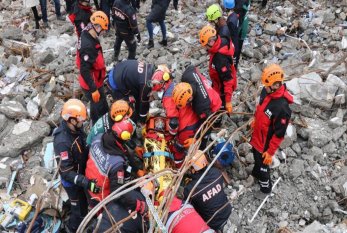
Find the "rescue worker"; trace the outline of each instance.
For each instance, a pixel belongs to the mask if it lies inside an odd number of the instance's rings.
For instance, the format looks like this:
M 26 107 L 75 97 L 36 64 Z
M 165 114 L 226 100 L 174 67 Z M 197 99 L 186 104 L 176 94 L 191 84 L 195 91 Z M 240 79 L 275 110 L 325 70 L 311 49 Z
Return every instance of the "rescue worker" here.
M 194 111 L 198 116 L 199 118 L 203 120 L 209 117 L 213 113 L 219 110 L 222 104 L 219 94 L 211 87 L 207 78 L 203 76 L 197 68 L 193 66 L 188 66 L 185 70 L 182 75 L 181 82 L 186 83 L 182 85 L 176 85 L 173 91 L 173 98 L 176 105 L 179 108 L 183 107 L 190 103 L 191 103 Z
M 211 167 L 205 176 L 197 186 L 194 191 L 189 201 L 193 205 L 195 209 L 206 222 L 208 222 L 209 227 L 217 231 L 223 232 L 223 228 L 227 221 L 231 213 L 232 208 L 225 193 L 223 188 L 224 184 L 222 173 L 219 169 L 215 167 Z M 202 151 L 198 150 L 192 159 L 191 175 L 189 173 L 189 182 L 184 188 L 184 199 L 187 199 L 191 191 L 198 181 L 202 176 L 206 169 L 208 162 L 205 155 Z
M 153 34 L 153 27 L 152 23 L 154 22 L 158 22 L 160 26 L 162 34 L 162 41 L 158 43 L 163 46 L 167 46 L 167 39 L 165 22 L 166 12 L 168 8 L 170 1 L 171 0 L 152 0 L 151 11 L 147 17 L 146 20 L 146 26 L 148 31 L 149 37 L 149 41 L 147 45 L 148 50 L 149 49 L 154 47 Z
M 103 87 L 103 83 L 106 73 L 106 69 L 99 37 L 107 30 L 109 22 L 107 16 L 101 11 L 95 11 L 92 15 L 90 19 L 92 23 L 85 27 L 81 34 L 78 47 L 77 58 L 77 65 L 80 70 L 79 81 L 82 89 L 90 102 L 90 115 L 93 125 L 103 115 L 108 112 L 108 106 Z
M 74 4 L 79 0 L 75 1 L 77 0 L 65 0 L 66 6 L 66 13 L 70 14 L 71 12 L 72 14 Z
M 84 191 L 88 190 L 92 193 L 100 193 L 100 187 L 96 185 L 96 181 L 85 177 L 85 171 L 88 153 L 88 148 L 85 143 L 85 138 L 86 136 L 82 128 L 83 124 L 87 119 L 87 111 L 85 105 L 80 100 L 74 99 L 69 99 L 63 106 L 61 115 L 63 119 L 59 127 L 55 129 L 53 133 L 54 139 L 54 149 L 58 165 L 60 161 L 59 172 L 62 184 L 68 195 L 71 203 L 71 214 L 67 226 L 70 231 L 75 232 L 88 211 L 87 197 Z
M 90 0 L 79 0 L 75 2 L 75 3 L 72 7 L 72 12 L 70 12 L 69 16 L 68 16 L 71 22 L 75 27 L 76 33 L 79 39 L 80 36 L 82 31 L 90 22 L 90 18 L 92 14 L 92 8 L 90 5 Z
M 130 155 L 125 142 L 131 139 L 131 137 L 135 129 L 129 118 L 123 118 L 122 120 L 113 124 L 112 128 L 112 132 L 107 132 L 103 134 L 98 134 L 92 142 L 89 153 L 86 170 L 86 177 L 97 181 L 97 183 L 103 190 L 99 193 L 95 193 L 89 192 L 91 199 L 90 205 L 94 206 L 105 198 L 111 193 L 127 182 L 130 181 L 132 173 L 136 173 L 139 169 L 131 163 L 128 159 Z M 121 205 L 139 213 L 142 214 L 146 213 L 147 209 L 146 203 L 135 194 L 137 191 L 133 190 L 125 194 L 116 201 Z
M 291 115 L 291 111 L 289 107 L 289 104 L 293 103 L 293 96 L 290 95 L 286 87 L 283 83 L 284 77 L 284 72 L 280 66 L 276 64 L 271 64 L 264 69 L 262 74 L 261 81 L 264 86 L 260 95 L 259 103 L 257 105 L 254 117 L 254 125 L 252 137 L 250 143 L 253 148 L 253 152 L 255 163 L 252 173 L 253 176 L 258 179 L 260 186 L 260 191 L 264 193 L 270 193 L 272 189 L 272 185 L 269 166 L 272 162 L 272 158 L 278 148 L 283 140 Z
M 125 117 L 131 117 L 132 113 L 133 113 L 132 109 L 128 103 L 124 100 L 117 100 L 111 105 L 110 110 L 110 111 L 101 117 L 94 125 L 91 129 L 88 135 L 87 140 L 87 144 L 90 145 L 97 134 L 108 132 L 111 131 L 113 126 L 114 122 L 120 121 Z
M 214 233 L 215 231 L 211 229 L 197 212 L 191 204 L 183 205 L 182 200 L 175 196 L 170 206 L 169 212 L 168 219 L 165 225 L 168 231 L 174 233 Z
M 156 71 L 156 67 L 154 65 L 134 60 L 127 60 L 116 64 L 109 74 L 108 85 L 112 93 L 113 99 L 126 99 L 131 103 L 135 103 L 135 112 L 132 117 L 132 119 L 135 123 L 140 124 L 142 128 L 146 120 L 147 114 L 149 110 L 149 102 L 150 94 L 152 90 L 152 83 L 151 85 L 152 78 Z
M 234 48 L 232 42 L 222 37 L 218 36 L 215 29 L 207 24 L 200 32 L 200 41 L 201 45 L 205 47 L 210 55 L 209 64 L 209 71 L 210 77 L 212 81 L 212 86 L 215 91 L 220 95 L 223 103 L 223 107 L 230 113 L 232 112 L 232 95 L 237 86 L 236 70 L 233 64 L 233 60 Z
M 235 58 L 235 67 L 238 67 L 238 65 L 244 41 L 246 39 L 248 31 L 249 21 L 248 16 L 248 12 L 250 5 L 250 0 L 237 0 L 236 2 L 234 11 L 239 15 L 239 40 L 238 45 L 236 48 L 234 56 Z
M 115 0 L 100 0 L 100 10 L 102 11 L 106 14 L 109 21 L 110 23 L 110 15 L 111 9 Z M 106 30 L 109 30 L 110 26 L 111 25 L 108 25 L 108 29 Z
M 225 19 L 222 14 L 223 14 L 222 10 L 219 4 L 212 4 L 211 6 L 207 8 L 206 12 L 207 20 L 211 23 L 215 25 L 215 29 L 216 29 L 219 36 L 226 39 L 230 40 L 230 34 L 228 26 Z
M 195 142 L 194 137 L 195 133 L 203 122 L 205 120 L 213 113 L 220 109 L 222 102 L 217 92 L 210 87 L 207 79 L 199 71 L 195 66 L 188 66 L 182 75 L 181 83 L 177 84 L 174 88 L 172 94 L 172 98 L 174 103 L 178 109 L 179 113 L 178 120 L 178 132 L 176 138 L 176 142 L 173 150 L 176 166 L 180 167 L 185 157 L 185 155 L 190 146 Z M 205 146 L 207 135 L 205 135 L 201 146 Z
M 128 59 L 135 59 L 136 51 L 136 45 L 137 47 L 135 36 L 136 36 L 138 42 L 141 42 L 141 37 L 138 29 L 136 11 L 131 4 L 129 0 L 115 0 L 114 4 L 112 8 L 112 14 L 114 22 L 116 29 L 116 38 L 114 46 L 114 61 L 118 63 L 118 59 L 122 43 L 124 40 L 128 48 Z
M 127 207 L 122 205 L 117 202 L 111 202 L 106 205 L 102 214 L 102 219 L 98 229 L 97 230 L 98 233 L 104 233 L 114 225 L 114 221 L 118 222 L 123 219 L 130 215 L 129 211 Z M 126 221 L 119 227 L 119 231 L 116 232 L 127 233 L 134 233 L 147 232 L 142 216 L 140 214 L 136 214 L 135 216 Z M 145 201 L 145 200 L 142 194 L 136 191 L 132 193 L 138 200 Z M 112 219 L 109 218 L 112 216 Z
M 140 0 L 131 0 L 131 4 L 132 6 L 136 11 L 137 13 L 139 11 L 140 7 Z
M 239 15 L 233 10 L 235 6 L 235 0 L 224 0 L 224 7 L 227 11 L 228 12 L 227 23 L 228 29 L 229 27 L 230 37 L 231 39 L 235 49 L 235 51 L 238 51 L 239 41 Z M 238 61 L 239 59 L 239 55 L 238 57 L 234 57 L 234 62 L 236 70 L 237 68 Z

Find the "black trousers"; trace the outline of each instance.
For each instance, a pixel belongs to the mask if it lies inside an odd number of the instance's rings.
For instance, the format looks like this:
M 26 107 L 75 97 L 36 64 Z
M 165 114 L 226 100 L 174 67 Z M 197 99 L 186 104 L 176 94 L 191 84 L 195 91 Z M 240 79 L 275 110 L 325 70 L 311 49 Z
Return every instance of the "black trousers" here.
M 76 0 L 65 0 L 66 4 L 66 12 L 69 13 L 67 14 L 72 13 L 73 9 L 73 5 L 75 4 Z
M 84 189 L 81 187 L 75 185 L 71 187 L 64 187 L 64 188 L 67 193 L 70 200 L 71 206 L 71 214 L 68 222 L 68 226 L 69 230 L 73 231 L 77 230 L 84 217 L 87 215 L 88 211 L 88 204 L 86 195 Z
M 263 162 L 262 153 L 258 152 L 254 147 L 253 149 L 253 154 L 255 162 L 254 169 L 253 167 L 252 175 L 256 178 L 257 178 L 259 183 L 261 192 L 266 193 L 270 193 L 272 189 L 272 184 L 270 176 L 270 170 L 269 166 L 264 164 Z
M 118 33 L 116 34 L 116 38 L 114 46 L 114 51 L 115 59 L 119 60 L 118 59 L 118 57 L 120 53 L 121 45 L 123 41 L 126 43 L 128 50 L 128 59 L 135 59 L 136 53 L 137 44 L 135 39 L 134 36 L 123 36 Z
M 236 48 L 234 56 L 235 62 L 235 68 L 237 69 L 239 62 L 240 56 L 241 54 L 244 41 L 245 40 L 240 39 L 238 42 L 239 44 Z
M 267 3 L 267 0 L 262 0 L 262 7 L 266 7 Z
M 131 0 L 131 4 L 134 9 L 139 9 L 140 7 L 140 0 Z
M 90 102 L 90 117 L 92 121 L 92 125 L 94 125 L 100 117 L 101 117 L 108 112 L 109 109 L 108 106 L 105 93 L 103 87 L 100 87 L 98 90 L 100 94 L 100 98 L 99 102 L 95 103 L 92 98 L 92 94 L 91 91 L 82 89 Z

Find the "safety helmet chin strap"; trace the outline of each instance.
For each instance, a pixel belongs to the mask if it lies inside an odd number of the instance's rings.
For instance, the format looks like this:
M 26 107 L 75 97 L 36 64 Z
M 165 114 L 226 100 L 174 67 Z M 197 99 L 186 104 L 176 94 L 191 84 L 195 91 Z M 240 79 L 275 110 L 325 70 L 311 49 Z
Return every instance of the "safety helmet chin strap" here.
M 102 31 L 102 29 L 99 33 L 97 30 L 95 26 L 94 25 L 93 23 L 92 26 L 95 31 L 97 35 L 97 37 L 99 37 Z M 100 24 L 99 27 L 101 27 Z

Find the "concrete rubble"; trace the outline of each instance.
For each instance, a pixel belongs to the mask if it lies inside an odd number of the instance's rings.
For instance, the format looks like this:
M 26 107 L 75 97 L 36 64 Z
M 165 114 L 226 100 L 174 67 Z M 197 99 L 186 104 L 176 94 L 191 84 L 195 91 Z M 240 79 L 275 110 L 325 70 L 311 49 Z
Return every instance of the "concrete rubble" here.
M 233 183 L 225 190 L 229 195 L 245 186 L 245 192 L 233 201 L 233 210 L 224 232 L 285 232 L 280 229 L 288 229 L 296 233 L 323 232 L 347 232 L 346 215 L 336 209 L 347 211 L 347 41 L 347 31 L 346 22 L 347 1 L 300 0 L 296 1 L 269 0 L 266 9 L 261 9 L 259 2 L 253 2 L 249 13 L 250 31 L 244 45 L 238 73 L 238 89 L 232 101 L 236 111 L 253 113 L 255 106 L 254 94 L 259 92 L 261 71 L 267 63 L 278 62 L 285 70 L 287 87 L 296 100 L 292 107 L 293 115 L 284 140 L 276 155 L 278 162 L 272 173 L 272 180 L 283 178 L 253 223 L 248 222 L 262 201 L 257 198 L 258 187 L 251 174 L 254 161 L 250 145 L 241 137 L 234 142 L 240 156 L 228 171 Z M 60 120 L 60 112 L 65 99 L 82 94 L 77 79 L 78 71 L 75 65 L 76 37 L 70 22 L 57 22 L 50 11 L 50 29 L 35 30 L 30 9 L 23 9 L 18 0 L 0 2 L 0 81 L 0 194 L 5 193 L 12 171 L 10 165 L 15 159 L 26 158 L 25 166 L 17 178 L 20 185 L 14 185 L 12 193 L 16 195 L 27 189 L 26 197 L 33 193 L 40 195 L 47 187 L 47 182 L 51 181 L 54 169 L 51 133 Z M 168 47 L 164 50 L 158 43 L 161 38 L 161 31 L 155 28 L 155 49 L 148 50 L 145 46 L 148 40 L 145 25 L 145 19 L 151 1 L 147 1 L 141 8 L 138 17 L 142 39 L 137 50 L 137 58 L 153 64 L 168 63 L 179 80 L 186 64 L 198 65 L 204 75 L 208 75 L 208 55 L 198 42 L 198 32 L 206 23 L 204 12 L 207 4 L 215 1 L 207 1 L 195 7 L 189 1 L 180 1 L 179 12 L 175 11 L 171 4 L 167 13 Z M 106 64 L 111 67 L 113 52 L 114 28 L 102 40 Z M 13 40 L 24 44 L 22 56 L 3 46 Z M 241 126 L 249 120 L 249 116 L 238 116 L 233 118 L 233 125 Z M 50 197 L 45 199 L 46 204 L 55 203 L 59 190 L 52 190 Z M 21 28 L 17 25 L 30 15 L 29 27 Z M 127 58 L 126 48 L 122 47 L 120 58 Z M 248 135 L 248 131 L 242 130 L 241 135 Z M 23 55 L 28 51 L 28 56 Z

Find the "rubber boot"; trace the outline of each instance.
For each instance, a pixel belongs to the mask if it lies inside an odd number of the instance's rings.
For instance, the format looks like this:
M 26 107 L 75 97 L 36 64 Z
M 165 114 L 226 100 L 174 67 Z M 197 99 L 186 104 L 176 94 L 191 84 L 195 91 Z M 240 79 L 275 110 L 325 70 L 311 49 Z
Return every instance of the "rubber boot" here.
M 35 29 L 39 29 L 40 27 L 39 20 L 35 20 Z
M 158 43 L 161 44 L 163 46 L 167 46 L 167 39 L 164 39 Z
M 154 43 L 153 39 L 151 39 L 148 41 L 147 48 L 148 49 L 153 48 L 154 47 Z

